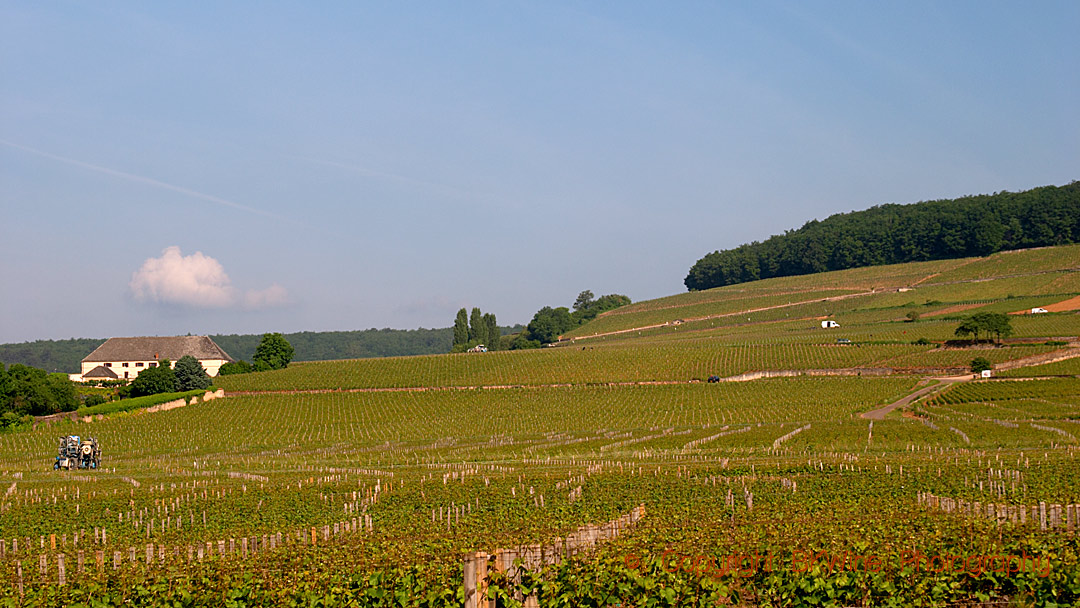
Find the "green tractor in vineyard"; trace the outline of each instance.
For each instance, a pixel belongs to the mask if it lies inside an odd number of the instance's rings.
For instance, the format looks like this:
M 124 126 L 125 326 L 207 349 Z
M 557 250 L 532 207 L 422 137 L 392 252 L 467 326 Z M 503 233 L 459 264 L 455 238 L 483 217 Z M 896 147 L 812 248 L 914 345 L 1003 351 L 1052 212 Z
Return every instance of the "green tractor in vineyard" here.
M 80 439 L 80 436 L 72 436 L 60 437 L 59 452 L 54 463 L 54 470 L 65 469 L 69 470 L 77 468 L 82 469 L 98 469 L 101 457 L 101 450 L 100 446 L 95 438 Z

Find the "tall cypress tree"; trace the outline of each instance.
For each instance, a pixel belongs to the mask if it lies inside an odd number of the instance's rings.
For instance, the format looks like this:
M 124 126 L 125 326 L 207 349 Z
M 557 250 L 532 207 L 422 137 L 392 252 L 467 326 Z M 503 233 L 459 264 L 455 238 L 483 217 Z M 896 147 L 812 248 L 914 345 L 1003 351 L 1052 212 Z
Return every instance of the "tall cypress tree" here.
M 453 333 L 453 345 L 466 344 L 469 340 L 469 335 L 468 318 L 466 309 L 463 308 L 458 311 L 455 321 Z
M 468 342 L 475 342 L 481 341 L 486 337 L 487 333 L 486 327 L 484 324 L 482 314 L 480 308 L 474 307 L 471 312 L 469 318 Z
M 483 318 L 486 329 L 486 345 L 489 351 L 493 351 L 498 349 L 500 344 L 501 334 L 497 325 L 496 316 L 492 313 L 485 313 Z

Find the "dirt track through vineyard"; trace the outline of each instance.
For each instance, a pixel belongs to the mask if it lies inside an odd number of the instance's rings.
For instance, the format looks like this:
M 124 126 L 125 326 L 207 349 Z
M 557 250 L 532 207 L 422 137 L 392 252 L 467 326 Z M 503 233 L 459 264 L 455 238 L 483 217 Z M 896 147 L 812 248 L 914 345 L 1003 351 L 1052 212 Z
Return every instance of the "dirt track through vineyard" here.
M 816 302 L 830 302 L 880 293 L 875 291 L 867 291 L 824 298 L 817 298 L 809 300 L 743 310 L 740 311 L 680 319 L 684 323 L 730 317 L 798 306 Z M 671 322 L 637 327 L 622 330 L 618 330 L 577 337 L 565 340 L 561 339 L 554 344 L 568 344 L 575 341 L 602 337 L 671 326 Z

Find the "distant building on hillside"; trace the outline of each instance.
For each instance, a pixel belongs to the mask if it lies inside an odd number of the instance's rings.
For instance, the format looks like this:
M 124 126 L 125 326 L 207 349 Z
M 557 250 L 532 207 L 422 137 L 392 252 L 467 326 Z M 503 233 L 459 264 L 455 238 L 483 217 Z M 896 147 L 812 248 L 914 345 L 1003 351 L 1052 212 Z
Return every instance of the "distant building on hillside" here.
M 830 320 L 821 321 L 821 328 L 835 328 L 840 326 L 836 321 Z
M 69 375 L 73 381 L 121 379 L 133 379 L 144 369 L 157 366 L 160 359 L 168 359 L 173 367 L 179 358 L 190 355 L 197 359 L 210 376 L 216 376 L 222 364 L 235 361 L 208 336 L 177 336 L 173 337 L 138 337 L 110 338 L 81 361 L 81 373 Z

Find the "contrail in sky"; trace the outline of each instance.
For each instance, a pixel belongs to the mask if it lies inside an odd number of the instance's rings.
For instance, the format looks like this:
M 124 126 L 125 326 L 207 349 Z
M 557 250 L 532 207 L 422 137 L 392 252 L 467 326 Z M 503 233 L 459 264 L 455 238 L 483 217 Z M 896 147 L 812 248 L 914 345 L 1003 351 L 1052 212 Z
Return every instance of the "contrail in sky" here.
M 225 199 L 154 179 L 125 172 L 61 156 L 6 140 L 0 138 L 0 144 L 64 163 L 134 182 L 140 183 L 179 193 L 233 208 L 268 217 L 279 219 L 285 219 L 280 216 Z

